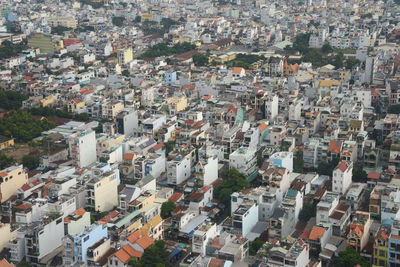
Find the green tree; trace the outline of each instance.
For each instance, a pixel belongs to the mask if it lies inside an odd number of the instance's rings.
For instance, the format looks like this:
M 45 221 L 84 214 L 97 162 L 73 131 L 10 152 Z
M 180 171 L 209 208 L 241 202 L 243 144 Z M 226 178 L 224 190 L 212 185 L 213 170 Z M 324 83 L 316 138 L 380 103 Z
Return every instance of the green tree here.
M 360 62 L 358 59 L 347 59 L 346 62 L 346 69 L 350 69 L 350 70 L 355 66 L 361 63 Z
M 23 166 L 29 169 L 30 170 L 36 169 L 39 166 L 40 162 L 39 157 L 34 155 L 25 155 L 24 157 L 23 155 L 22 162 Z
M 312 203 L 308 203 L 306 202 L 303 206 L 303 207 L 299 214 L 299 220 L 303 222 L 308 222 L 311 218 L 316 216 L 316 204 Z
M 1 170 L 10 166 L 15 163 L 15 161 L 12 157 L 8 157 L 4 152 L 0 152 L 0 170 Z
M 176 207 L 176 205 L 175 203 L 171 201 L 166 201 L 168 202 L 164 202 L 161 207 L 161 217 L 164 219 L 170 217 L 173 211 Z
M 395 104 L 397 105 L 393 105 L 389 106 L 388 111 L 389 114 L 399 114 L 400 112 L 400 104 Z
M 335 56 L 335 60 L 333 61 L 333 65 L 337 68 L 342 68 L 344 66 L 343 59 L 343 54 L 344 53 L 340 52 Z
M 51 33 L 54 34 L 59 35 L 63 35 L 64 33 L 64 32 L 73 30 L 72 29 L 67 27 L 61 26 L 56 26 L 51 28 Z
M 124 76 L 127 77 L 129 77 L 130 73 L 129 70 L 124 70 L 120 73 Z
M 220 201 L 221 203 L 225 205 L 226 209 L 224 210 L 226 214 L 229 214 L 231 201 L 231 194 L 234 192 L 238 192 L 245 188 L 248 188 L 250 185 L 246 179 L 245 175 L 241 173 L 233 168 L 228 170 L 224 170 L 220 173 L 220 177 L 224 180 L 219 186 L 215 188 L 214 193 L 214 197 Z
M 23 110 L 16 111 L 12 111 L 7 114 L 2 118 L 0 118 L 0 135 L 4 135 L 10 137 L 14 137 L 18 141 L 28 142 L 37 137 L 41 135 L 42 132 L 53 128 L 57 125 L 53 122 L 49 122 L 46 118 L 40 119 L 36 119 L 31 116 L 27 111 Z
M 333 171 L 338 164 L 340 160 L 340 158 L 336 157 L 331 160 L 332 161 L 327 162 L 321 161 L 323 162 L 320 162 L 317 168 L 316 172 L 321 175 L 325 175 L 332 176 Z
M 333 52 L 333 48 L 328 44 L 330 43 L 326 43 L 322 46 L 321 51 L 326 54 L 329 53 Z
M 355 167 L 352 172 L 353 176 L 352 177 L 353 182 L 359 182 L 366 183 L 367 181 L 368 174 L 361 168 L 359 167 Z
M 138 15 L 136 16 L 134 21 L 136 22 L 134 23 L 140 23 L 141 21 L 141 16 Z
M 296 50 L 303 54 L 307 53 L 309 50 L 309 41 L 311 34 L 312 33 L 303 33 L 305 34 L 300 34 L 296 36 L 295 42 L 293 44 L 293 50 Z
M 22 105 L 22 101 L 28 99 L 28 96 L 19 93 L 14 91 L 0 89 L 0 108 L 7 110 L 15 110 L 20 109 Z
M 15 44 L 7 40 L 6 40 L 2 42 L 0 48 L 0 60 L 2 59 L 6 59 L 15 56 L 23 50 L 27 48 L 26 44 L 25 43 Z
M 120 16 L 114 16 L 112 19 L 112 23 L 116 26 L 121 27 L 123 25 L 125 18 Z
M 255 256 L 258 250 L 263 246 L 263 242 L 258 238 L 257 238 L 251 242 L 250 245 L 249 249 L 249 253 L 251 256 Z
M 77 114 L 74 116 L 74 120 L 81 121 L 89 121 L 89 117 L 88 113 L 81 113 Z
M 293 161 L 293 166 L 294 172 L 301 173 L 303 173 L 304 167 L 303 153 L 302 151 L 298 151 L 295 156 L 295 157 Z
M 168 266 L 168 259 L 169 255 L 165 242 L 162 240 L 156 240 L 153 245 L 152 245 L 145 250 L 141 258 L 136 262 L 134 262 L 132 266 L 137 267 L 155 267 Z
M 209 60 L 207 56 L 202 54 L 196 54 L 192 56 L 193 62 L 196 66 L 206 66 L 208 64 L 208 60 Z
M 349 246 L 343 251 L 339 252 L 339 256 L 334 259 L 333 262 L 333 266 L 338 267 L 352 267 L 358 265 L 358 264 L 363 267 L 369 267 L 370 265 L 369 261 L 367 261 L 364 257 L 360 256 L 354 248 L 350 246 Z
M 173 141 L 169 141 L 165 143 L 165 151 L 167 157 L 169 153 L 174 150 L 175 144 L 175 142 Z

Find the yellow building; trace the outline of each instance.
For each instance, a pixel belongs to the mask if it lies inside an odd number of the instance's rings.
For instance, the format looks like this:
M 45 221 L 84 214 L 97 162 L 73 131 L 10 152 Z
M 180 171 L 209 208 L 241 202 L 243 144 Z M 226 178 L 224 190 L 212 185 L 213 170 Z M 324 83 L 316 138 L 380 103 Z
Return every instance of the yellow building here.
M 9 242 L 11 239 L 15 238 L 17 231 L 16 229 L 14 232 L 12 232 L 10 224 L 7 223 L 7 224 L 0 223 L 0 251 L 7 247 L 8 248 L 10 247 Z M 0 266 L 2 266 L 1 263 Z
M 130 48 L 127 48 L 119 50 L 117 54 L 118 58 L 118 64 L 126 64 L 132 61 L 133 59 L 133 52 L 132 47 L 128 47 Z
M 85 106 L 85 102 L 83 101 L 79 98 L 75 98 L 71 100 L 70 100 L 68 104 L 68 112 L 70 112 L 72 113 L 84 107 Z
M 153 218 L 140 229 L 140 232 L 141 230 L 142 234 L 147 235 L 153 239 L 155 240 L 164 238 L 163 237 L 163 228 L 162 224 L 163 220 L 160 216 L 161 215 L 158 215 Z
M 102 212 L 109 211 L 118 206 L 118 199 L 117 178 L 115 172 L 108 172 L 97 175 L 93 178 L 86 184 L 87 198 L 88 207 L 89 207 L 96 211 Z
M 56 101 L 56 97 L 55 97 L 52 95 L 51 95 L 47 97 L 39 100 L 41 107 L 45 107 L 52 104 Z
M 26 173 L 23 168 L 23 164 L 18 166 L 12 166 L 8 168 L 1 170 L 0 171 L 0 199 L 1 203 L 3 203 L 10 199 L 11 197 L 15 195 L 17 190 L 23 186 L 24 184 L 28 183 L 28 177 L 27 173 Z
M 102 117 L 108 119 L 113 119 L 124 109 L 124 105 L 121 101 L 117 100 L 109 100 L 102 105 Z
M 117 135 L 113 137 L 103 136 L 102 135 L 103 140 L 97 140 L 98 144 L 99 151 L 102 152 L 103 152 L 109 149 L 110 148 L 114 147 L 119 144 L 122 143 L 125 137 L 125 135 L 121 134 L 122 135 Z
M 0 136 L 0 150 L 1 150 L 5 149 L 14 145 L 14 138 L 10 138 L 2 136 Z
M 187 98 L 184 96 L 180 97 L 172 97 L 167 99 L 166 101 L 168 105 L 170 112 L 171 113 L 176 114 L 174 113 L 179 112 L 185 110 L 188 106 L 187 102 Z
M 386 267 L 387 265 L 388 251 L 388 237 L 390 233 L 389 229 L 381 225 L 381 229 L 380 229 L 375 237 L 374 243 L 373 258 L 373 267 Z

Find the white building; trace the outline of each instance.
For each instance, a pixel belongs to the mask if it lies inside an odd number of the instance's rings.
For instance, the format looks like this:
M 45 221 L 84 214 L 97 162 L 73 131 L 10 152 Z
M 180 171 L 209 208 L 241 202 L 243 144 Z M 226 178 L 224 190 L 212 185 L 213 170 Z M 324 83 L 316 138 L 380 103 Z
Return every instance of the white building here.
M 204 180 L 203 181 L 204 186 L 206 186 L 212 184 L 218 177 L 218 159 L 217 155 L 213 155 L 215 156 L 208 157 L 205 162 L 199 161 L 199 163 L 196 167 L 196 172 L 200 173 L 201 175 L 200 179 Z
M 68 140 L 69 146 L 69 152 L 72 159 L 79 167 L 86 167 L 96 162 L 97 159 L 96 154 L 96 141 L 95 132 L 91 130 L 87 130 L 89 131 L 84 131 L 78 132 L 69 136 Z
M 320 201 L 317 205 L 316 218 L 316 224 L 326 223 L 330 222 L 329 217 L 335 209 L 339 203 L 340 195 L 337 193 L 329 192 L 325 194 L 325 195 Z
M 258 209 L 258 204 L 255 202 L 250 201 L 250 202 L 240 205 L 235 211 L 231 211 L 232 217 L 232 223 L 234 228 L 241 229 L 242 233 L 242 236 L 246 237 L 251 231 L 253 227 L 257 224 L 259 215 L 258 216 L 259 207 Z
M 237 169 L 240 173 L 242 173 L 247 176 L 249 176 L 255 172 L 256 168 L 256 150 L 252 148 L 245 148 L 241 147 L 229 155 L 229 168 L 233 168 Z
M 281 168 L 286 168 L 289 172 L 293 172 L 293 154 L 292 152 L 288 152 L 282 151 L 284 152 L 277 152 L 271 155 L 269 159 L 269 161 L 270 165 L 275 166 Z
M 210 224 L 203 225 L 198 228 L 194 233 L 192 239 L 192 252 L 201 254 L 201 256 L 205 256 L 206 254 L 206 246 L 210 240 L 213 240 L 218 234 L 217 225 L 214 223 L 208 223 Z
M 272 121 L 278 114 L 279 101 L 279 97 L 276 95 L 269 95 L 265 101 L 265 118 L 268 120 Z
M 353 163 L 350 161 L 341 161 L 334 170 L 333 172 L 332 185 L 332 191 L 336 193 L 343 194 L 347 191 L 350 186 L 352 182 L 352 177 Z
M 189 154 L 185 156 L 178 156 L 173 160 L 167 162 L 167 175 L 168 183 L 171 184 L 178 185 L 185 181 L 190 177 L 191 173 L 191 161 L 190 154 Z

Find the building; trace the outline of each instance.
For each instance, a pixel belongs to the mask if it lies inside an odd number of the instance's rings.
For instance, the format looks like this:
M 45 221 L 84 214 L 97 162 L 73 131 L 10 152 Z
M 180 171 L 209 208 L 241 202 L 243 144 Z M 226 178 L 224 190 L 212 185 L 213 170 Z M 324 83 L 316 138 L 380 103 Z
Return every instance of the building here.
M 242 235 L 242 236 L 246 237 L 247 236 L 258 221 L 258 209 L 259 211 L 258 204 L 255 202 L 251 202 L 243 203 L 235 210 L 231 210 L 232 222 L 233 227 L 240 230 Z
M 366 212 L 356 211 L 352 222 L 350 225 L 350 231 L 347 237 L 348 243 L 348 245 L 354 247 L 359 254 L 364 248 L 366 246 L 369 239 L 370 234 L 369 232 L 371 224 L 370 216 L 368 212 Z
M 10 199 L 10 198 L 16 194 L 17 190 L 23 186 L 23 185 L 28 183 L 28 176 L 26 172 L 24 170 L 22 165 L 17 165 L 19 166 L 12 166 L 2 170 L 0 170 L 0 202 L 3 203 Z
M 192 241 L 192 252 L 197 253 L 198 253 L 203 256 L 207 255 L 206 254 L 206 247 L 209 242 L 215 238 L 218 234 L 217 225 L 214 223 L 209 223 L 199 227 L 193 234 Z
M 75 163 L 80 167 L 86 167 L 96 162 L 97 158 L 96 149 L 96 139 L 95 132 L 91 130 L 86 130 L 88 131 L 83 131 L 75 133 L 69 136 L 68 140 L 69 146 L 69 152 L 70 156 Z
M 101 212 L 108 211 L 118 206 L 118 184 L 119 184 L 116 172 L 112 171 L 108 171 L 106 172 L 98 174 L 94 173 L 92 178 L 86 183 L 87 201 L 87 206 L 93 210 Z
M 390 231 L 390 227 L 382 225 L 376 234 L 374 240 L 373 263 L 372 267 L 387 267 L 388 265 L 388 250 Z
M 52 27 L 55 27 L 60 26 L 72 29 L 75 29 L 77 26 L 77 21 L 74 16 L 69 15 L 65 15 L 67 16 L 56 16 L 49 18 L 48 22 L 50 23 Z
M 79 233 L 83 232 L 86 227 L 90 226 L 90 212 L 85 211 L 82 207 L 64 218 L 64 226 L 66 236 L 67 234 L 73 236 L 78 234 Z
M 25 248 L 25 255 L 27 261 L 34 265 L 40 262 L 44 257 L 58 249 L 62 246 L 62 240 L 64 236 L 64 226 L 63 222 L 62 215 L 58 213 L 49 213 L 43 217 L 42 217 L 39 224 L 35 223 L 30 224 L 26 229 L 24 238 Z
M 191 159 L 190 154 L 186 154 L 188 155 L 178 155 L 173 157 L 173 159 L 167 161 L 167 175 L 168 183 L 171 184 L 178 185 L 187 180 L 191 174 Z
M 28 46 L 31 47 L 35 48 L 39 48 L 40 52 L 40 54 L 48 54 L 56 52 L 57 46 L 55 41 L 53 41 L 52 36 L 48 35 L 40 34 L 34 34 L 33 36 L 28 39 Z
M 126 109 L 119 112 L 117 116 L 116 115 L 117 129 L 118 133 L 123 134 L 127 137 L 134 135 L 135 129 L 138 129 L 138 112 L 135 110 L 130 110 Z
M 297 267 L 308 266 L 310 261 L 309 256 L 309 245 L 300 239 L 292 243 L 289 241 L 284 240 L 281 244 L 275 245 L 270 249 L 268 254 L 264 255 L 267 257 L 267 264 L 274 266 L 292 266 Z
M 349 188 L 352 182 L 352 178 L 353 164 L 351 161 L 341 161 L 336 167 L 333 172 L 332 183 L 332 191 L 340 194 L 344 194 Z
M 391 232 L 389 237 L 388 252 L 388 267 L 398 266 L 400 257 L 400 222 L 399 220 L 395 220 L 391 228 Z
M 130 47 L 128 48 L 122 49 L 117 52 L 118 64 L 123 65 L 130 63 L 133 59 L 133 51 L 132 47 Z
M 229 155 L 229 168 L 234 168 L 245 175 L 247 177 L 253 174 L 256 170 L 256 150 L 253 148 L 247 148 L 241 147 Z
M 269 161 L 270 165 L 275 166 L 281 168 L 287 168 L 290 173 L 293 172 L 293 153 L 291 152 L 276 152 L 270 156 Z
M 2 150 L 8 148 L 12 146 L 14 146 L 14 138 L 9 138 L 4 136 L 0 136 L 0 150 Z
M 105 101 L 102 105 L 102 118 L 109 119 L 113 120 L 124 108 L 124 104 L 122 101 L 118 100 L 110 99 L 112 100 Z
M 89 247 L 96 243 L 100 240 L 104 238 L 108 238 L 107 225 L 103 224 L 94 223 L 88 227 L 86 227 L 84 231 L 74 236 L 72 235 L 68 235 L 63 238 L 64 249 L 64 253 L 63 262 L 64 266 L 72 266 L 75 264 L 87 264 L 87 252 Z

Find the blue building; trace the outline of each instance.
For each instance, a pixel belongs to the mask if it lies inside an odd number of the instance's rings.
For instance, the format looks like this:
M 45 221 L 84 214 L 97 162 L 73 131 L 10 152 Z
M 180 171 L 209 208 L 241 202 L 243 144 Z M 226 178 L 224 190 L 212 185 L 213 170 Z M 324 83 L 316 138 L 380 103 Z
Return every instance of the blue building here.
M 400 265 L 400 220 L 395 220 L 392 227 L 391 232 L 389 239 L 388 254 L 388 267 L 399 267 Z
M 65 251 L 63 259 L 64 266 L 69 266 L 78 263 L 82 263 L 82 264 L 87 262 L 87 249 L 100 240 L 104 238 L 108 238 L 107 226 L 102 224 L 94 223 L 79 234 L 75 236 L 67 235 L 64 239 L 64 249 Z
M 165 83 L 168 85 L 170 85 L 176 82 L 177 78 L 177 74 L 174 70 L 174 72 L 165 72 L 164 77 Z

